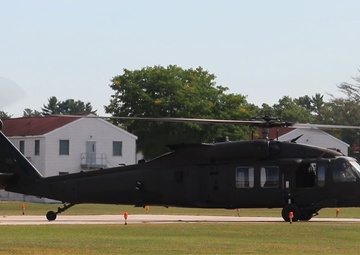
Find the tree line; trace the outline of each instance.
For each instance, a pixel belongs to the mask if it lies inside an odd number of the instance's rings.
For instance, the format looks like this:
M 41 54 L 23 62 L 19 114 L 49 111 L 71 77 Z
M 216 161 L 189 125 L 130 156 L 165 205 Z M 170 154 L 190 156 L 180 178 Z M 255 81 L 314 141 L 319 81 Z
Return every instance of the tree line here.
M 43 105 L 40 111 L 27 108 L 23 110 L 23 117 L 38 117 L 57 114 L 91 114 L 89 113 L 96 114 L 97 110 L 93 110 L 93 108 L 90 102 L 85 103 L 80 100 L 68 99 L 63 101 L 59 101 L 54 95 L 48 99 L 48 103 Z M 0 111 L 0 118 L 11 118 L 12 116 L 6 112 Z
M 175 65 L 170 65 L 166 67 L 160 66 L 147 67 L 137 70 L 124 69 L 122 74 L 112 78 L 110 86 L 113 90 L 109 103 L 105 108 L 105 112 L 114 116 L 161 117 L 172 117 L 246 120 L 256 116 L 270 116 L 293 122 L 328 124 L 360 125 L 360 77 L 354 77 L 354 84 L 344 83 L 337 85 L 338 89 L 345 95 L 341 98 L 331 97 L 330 101 L 324 102 L 324 96 L 318 93 L 314 95 L 306 95 L 296 98 L 284 96 L 274 105 L 263 104 L 259 106 L 249 103 L 244 95 L 231 93 L 227 87 L 215 84 L 216 76 L 201 67 L 196 68 L 184 69 Z M 142 151 L 146 158 L 152 158 L 166 151 L 166 144 L 211 142 L 220 137 L 227 137 L 231 140 L 248 139 L 251 131 L 249 127 L 230 125 L 203 125 L 191 123 L 165 123 L 161 122 L 112 120 L 114 124 L 119 125 L 138 136 L 138 149 Z M 40 110 L 24 109 L 23 117 L 44 116 L 54 114 L 96 114 L 97 110 L 93 110 L 91 103 L 85 103 L 79 100 L 69 99 L 61 102 L 53 95 Z M 331 130 L 332 134 L 350 144 L 359 143 L 359 135 L 356 131 Z M 12 117 L 11 115 L 0 111 L 0 118 Z

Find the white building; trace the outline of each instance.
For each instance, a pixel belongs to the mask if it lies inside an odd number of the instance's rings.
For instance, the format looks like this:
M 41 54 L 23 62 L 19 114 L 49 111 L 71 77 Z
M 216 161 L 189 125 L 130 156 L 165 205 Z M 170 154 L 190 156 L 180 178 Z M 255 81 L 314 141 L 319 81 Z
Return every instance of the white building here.
M 324 131 L 317 128 L 299 128 L 295 129 L 291 128 L 287 128 L 279 133 L 278 141 L 290 141 L 295 138 L 299 137 L 295 142 L 301 144 L 306 144 L 323 147 L 329 149 L 340 150 L 344 155 L 348 155 L 348 150 L 350 145 L 329 134 Z
M 91 170 L 133 164 L 137 163 L 136 152 L 136 136 L 102 119 L 96 118 L 83 118 L 79 117 L 75 118 L 55 117 L 38 117 L 34 118 L 16 118 L 3 120 L 4 123 L 3 132 L 10 140 L 28 159 L 38 170 L 45 177 Z M 34 198 L 21 195 L 20 197 L 5 191 L 0 191 L 0 200 L 15 200 L 34 201 Z

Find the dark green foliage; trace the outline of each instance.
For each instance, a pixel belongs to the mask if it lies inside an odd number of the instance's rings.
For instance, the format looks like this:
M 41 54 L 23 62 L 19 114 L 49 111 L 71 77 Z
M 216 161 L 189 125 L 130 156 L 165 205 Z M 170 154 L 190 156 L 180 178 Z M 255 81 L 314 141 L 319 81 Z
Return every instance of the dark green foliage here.
M 0 119 L 4 119 L 11 118 L 12 115 L 4 111 L 0 111 Z
M 96 110 L 92 110 L 92 106 L 90 102 L 85 103 L 79 100 L 75 101 L 74 99 L 68 99 L 64 101 L 58 101 L 58 100 L 55 96 L 48 98 L 48 104 L 43 106 L 42 110 L 42 114 L 44 115 L 63 114 L 96 114 Z
M 106 112 L 116 116 L 159 117 L 204 118 L 227 119 L 247 119 L 253 115 L 255 107 L 248 104 L 244 96 L 224 93 L 228 90 L 226 87 L 218 86 L 214 83 L 215 76 L 204 70 L 200 67 L 195 69 L 184 69 L 171 65 L 166 68 L 159 66 L 149 67 L 132 71 L 125 69 L 123 74 L 113 78 L 110 86 L 116 92 L 111 97 L 110 104 L 105 107 Z M 231 139 L 242 139 L 250 137 L 246 128 L 238 126 L 219 126 L 182 123 L 143 122 L 135 121 L 121 121 L 122 125 L 139 137 L 138 149 L 142 151 L 147 159 L 157 156 L 166 151 L 166 145 L 174 143 L 188 143 L 211 142 L 218 137 L 227 136 Z
M 32 110 L 28 108 L 24 109 L 23 113 L 23 117 L 38 117 L 42 116 L 42 113 L 36 110 Z

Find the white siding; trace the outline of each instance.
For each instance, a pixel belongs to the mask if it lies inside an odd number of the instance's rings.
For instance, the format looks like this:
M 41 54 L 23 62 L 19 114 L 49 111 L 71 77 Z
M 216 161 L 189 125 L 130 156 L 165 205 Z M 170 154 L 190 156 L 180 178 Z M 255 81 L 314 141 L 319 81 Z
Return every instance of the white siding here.
M 45 163 L 46 153 L 45 138 L 40 136 L 35 136 L 31 137 L 10 137 L 9 140 L 19 149 L 20 145 L 20 141 L 24 141 L 24 156 L 37 168 L 39 172 L 43 175 L 45 174 Z M 35 140 L 39 140 L 40 142 L 40 151 L 39 155 L 35 155 Z
M 61 172 L 67 172 L 72 173 L 81 171 L 82 157 L 86 152 L 86 142 L 91 141 L 96 142 L 96 153 L 106 155 L 106 167 L 113 167 L 122 164 L 128 165 L 136 163 L 136 136 L 133 135 L 101 119 L 90 119 L 82 118 L 58 129 L 46 134 L 46 150 L 47 156 L 45 168 L 46 168 L 46 176 L 58 175 Z M 59 155 L 59 140 L 69 140 L 70 144 L 70 151 L 69 155 Z M 123 155 L 115 157 L 113 155 L 112 146 L 113 141 L 123 141 Z
M 73 173 L 81 171 L 82 155 L 86 153 L 86 142 L 91 141 L 96 142 L 96 153 L 106 155 L 106 162 L 103 163 L 108 167 L 112 167 L 120 165 L 128 165 L 137 163 L 136 148 L 136 141 L 137 137 L 103 120 L 99 119 L 82 118 L 42 136 L 20 137 L 10 137 L 10 139 L 18 149 L 21 139 L 25 142 L 24 154 L 29 160 L 39 171 L 42 175 L 47 176 L 57 175 L 61 172 L 66 172 Z M 59 150 L 59 146 L 60 140 L 69 140 L 70 150 L 68 155 L 60 155 Z M 123 145 L 122 152 L 122 156 L 113 156 L 113 141 L 121 141 Z M 35 140 L 40 140 L 40 154 L 35 156 Z

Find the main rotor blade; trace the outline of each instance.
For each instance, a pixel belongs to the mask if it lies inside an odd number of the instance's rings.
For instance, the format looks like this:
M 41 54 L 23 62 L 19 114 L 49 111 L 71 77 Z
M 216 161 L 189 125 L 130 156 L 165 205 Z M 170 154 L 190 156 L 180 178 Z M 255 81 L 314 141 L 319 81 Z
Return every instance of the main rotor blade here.
M 46 117 L 57 117 L 80 118 L 96 118 L 107 119 L 130 120 L 155 121 L 160 122 L 190 123 L 207 124 L 220 124 L 241 125 L 261 127 L 271 128 L 274 127 L 281 127 L 304 128 L 309 128 L 332 129 L 360 129 L 360 126 L 344 125 L 322 124 L 296 123 L 288 122 L 284 122 L 276 120 L 271 120 L 267 121 L 263 120 L 231 120 L 211 119 L 189 118 L 184 118 L 162 117 L 134 117 L 126 116 L 122 117 L 110 116 L 81 115 L 80 115 L 50 115 Z
M 260 121 L 251 121 L 233 120 L 229 120 L 211 119 L 207 119 L 187 118 L 175 118 L 167 117 L 163 118 L 163 117 L 158 118 L 148 117 L 112 117 L 113 119 L 134 120 L 156 121 L 161 122 L 167 122 L 188 123 L 209 124 L 231 124 L 252 125 L 256 124 L 261 125 L 265 123 L 266 122 Z
M 80 118 L 96 118 L 107 119 L 130 120 L 136 120 L 149 121 L 168 122 L 187 123 L 210 124 L 232 124 L 237 125 L 235 124 L 242 125 L 258 125 L 260 126 L 265 124 L 267 122 L 263 121 L 251 121 L 235 120 L 231 120 L 209 119 L 187 118 L 183 118 L 161 117 L 158 118 L 154 117 L 130 117 L 128 116 L 124 117 L 108 116 L 110 117 L 105 116 L 85 115 L 50 115 L 46 117 L 57 117 Z
M 360 129 L 360 126 L 342 125 L 324 124 L 311 124 L 299 123 L 295 123 L 290 127 L 297 128 L 312 128 L 329 129 Z

